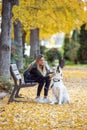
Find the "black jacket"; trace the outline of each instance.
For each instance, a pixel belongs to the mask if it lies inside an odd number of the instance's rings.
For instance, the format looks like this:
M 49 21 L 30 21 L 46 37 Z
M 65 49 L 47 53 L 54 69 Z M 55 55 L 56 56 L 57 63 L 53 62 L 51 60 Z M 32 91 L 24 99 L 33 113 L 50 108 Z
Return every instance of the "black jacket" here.
M 25 83 L 34 82 L 38 82 L 38 83 L 42 81 L 43 80 L 45 80 L 48 76 L 49 78 L 48 73 L 49 75 L 49 69 L 48 71 L 46 67 L 46 71 L 47 70 L 46 76 L 44 76 L 39 72 L 37 68 L 36 63 L 34 63 L 31 68 L 25 71 L 24 74 L 24 79 Z

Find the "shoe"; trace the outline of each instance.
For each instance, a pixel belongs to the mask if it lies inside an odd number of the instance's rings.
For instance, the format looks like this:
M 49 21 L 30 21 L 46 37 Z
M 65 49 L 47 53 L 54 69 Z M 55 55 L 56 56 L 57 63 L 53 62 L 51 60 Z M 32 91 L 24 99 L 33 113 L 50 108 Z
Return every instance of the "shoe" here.
M 43 103 L 43 101 L 40 97 L 36 97 L 35 100 L 35 102 L 39 103 Z
M 43 103 L 51 103 L 51 100 L 48 98 L 43 98 Z
M 23 96 L 17 95 L 16 94 L 15 98 L 25 98 Z

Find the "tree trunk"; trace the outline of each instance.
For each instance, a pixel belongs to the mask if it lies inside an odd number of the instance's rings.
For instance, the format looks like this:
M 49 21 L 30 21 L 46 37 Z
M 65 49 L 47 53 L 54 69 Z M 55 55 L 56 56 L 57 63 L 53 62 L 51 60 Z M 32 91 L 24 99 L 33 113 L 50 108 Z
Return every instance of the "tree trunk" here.
M 19 5 L 19 0 L 7 0 L 13 5 Z
M 11 14 L 12 10 L 12 7 L 10 2 L 8 1 L 10 0 L 3 0 L 2 3 L 2 19 L 1 30 L 0 45 L 0 76 L 1 76 L 8 79 L 10 78 L 10 70 L 9 72 L 10 64 L 10 60 L 11 46 L 11 26 L 12 22 L 11 24 L 12 12 Z
M 24 58 L 25 46 L 26 33 L 27 32 L 23 31 L 22 36 L 22 40 L 23 52 L 23 56 Z
M 17 49 L 17 53 L 18 51 L 17 56 L 16 63 L 19 70 L 23 69 L 23 53 L 22 40 L 22 32 L 21 27 L 22 27 L 20 22 L 18 19 L 18 21 L 14 23 L 14 39 Z
M 37 27 L 36 29 L 30 30 L 30 56 L 35 57 L 36 57 L 36 54 L 37 56 L 40 52 L 40 48 L 39 37 L 39 29 Z

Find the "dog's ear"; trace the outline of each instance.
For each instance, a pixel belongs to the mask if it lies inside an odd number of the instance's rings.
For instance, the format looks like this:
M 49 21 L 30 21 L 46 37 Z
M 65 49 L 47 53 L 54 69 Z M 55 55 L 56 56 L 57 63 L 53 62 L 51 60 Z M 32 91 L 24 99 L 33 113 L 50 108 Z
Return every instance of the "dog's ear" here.
M 57 69 L 57 70 L 60 74 L 60 66 L 58 64 Z

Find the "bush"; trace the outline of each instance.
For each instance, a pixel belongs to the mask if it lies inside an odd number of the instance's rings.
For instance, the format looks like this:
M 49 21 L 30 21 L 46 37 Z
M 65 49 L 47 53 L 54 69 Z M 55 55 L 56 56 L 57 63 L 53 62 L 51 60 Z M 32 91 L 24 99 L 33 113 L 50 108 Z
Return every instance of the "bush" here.
M 71 66 L 76 64 L 72 61 L 66 60 L 66 65 L 70 65 Z
M 11 82 L 4 78 L 5 77 L 0 76 L 0 88 L 3 90 L 10 91 L 12 89 L 12 85 Z
M 26 56 L 24 59 L 24 70 L 28 68 L 26 67 L 28 67 L 30 63 L 34 61 L 34 57 L 30 57 Z
M 56 61 L 54 60 L 58 60 L 62 58 L 62 55 L 60 51 L 56 48 L 52 48 L 50 49 L 45 53 L 47 61 L 51 63 L 52 64 Z
M 40 50 L 41 54 L 45 54 L 47 48 L 44 46 L 40 46 Z

